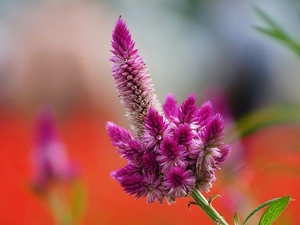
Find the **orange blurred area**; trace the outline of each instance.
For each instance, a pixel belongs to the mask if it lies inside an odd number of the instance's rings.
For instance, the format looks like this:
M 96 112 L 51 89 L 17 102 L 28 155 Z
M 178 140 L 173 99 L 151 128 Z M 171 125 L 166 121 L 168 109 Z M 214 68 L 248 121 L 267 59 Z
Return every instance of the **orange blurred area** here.
M 213 224 L 200 209 L 193 205 L 188 209 L 187 205 L 191 198 L 179 199 L 176 204 L 147 204 L 145 199 L 135 200 L 133 196 L 128 196 L 110 176 L 110 172 L 120 167 L 125 163 L 119 156 L 111 145 L 105 130 L 105 123 L 108 116 L 92 110 L 84 110 L 79 107 L 64 121 L 59 123 L 60 133 L 69 153 L 70 158 L 74 159 L 80 167 L 80 180 L 85 184 L 88 195 L 87 205 L 82 224 L 125 224 L 158 224 L 170 224 L 179 225 L 196 223 L 201 224 Z M 299 146 L 300 126 L 285 126 L 281 125 L 264 129 L 248 137 L 244 141 L 246 156 L 246 167 L 237 172 L 237 175 L 226 180 L 226 176 L 231 177 L 225 171 L 218 173 L 218 180 L 208 196 L 220 193 L 222 197 L 215 200 L 213 204 L 228 221 L 232 221 L 233 210 L 240 212 L 242 217 L 252 209 L 261 203 L 272 198 L 289 195 L 294 199 L 280 218 L 276 224 L 287 224 L 283 221 L 289 221 L 293 224 L 299 224 L 300 220 L 297 216 L 297 210 L 300 206 L 300 197 L 299 190 L 300 186 L 298 170 L 293 174 L 286 170 L 293 168 L 299 169 Z M 0 147 L 1 151 L 0 164 L 0 175 L 1 179 L 0 194 L 0 224 L 54 224 L 46 202 L 31 189 L 30 183 L 31 169 L 29 157 L 32 141 L 32 121 L 18 113 L 2 113 L 0 117 Z M 282 163 L 280 168 L 275 167 L 278 163 Z M 250 224 L 255 224 L 255 217 Z

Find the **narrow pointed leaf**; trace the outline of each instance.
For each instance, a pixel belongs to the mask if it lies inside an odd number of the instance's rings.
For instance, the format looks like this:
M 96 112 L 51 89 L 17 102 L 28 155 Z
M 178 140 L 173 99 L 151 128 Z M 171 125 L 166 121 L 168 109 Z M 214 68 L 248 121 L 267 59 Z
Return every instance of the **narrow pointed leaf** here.
M 280 215 L 283 212 L 287 206 L 290 200 L 290 198 L 289 196 L 285 196 L 272 202 L 262 216 L 260 220 L 259 225 L 271 225 Z
M 300 56 L 300 43 L 299 43 L 291 37 L 278 25 L 274 19 L 273 19 L 266 13 L 262 10 L 256 7 L 254 7 L 254 9 L 255 13 L 259 16 L 262 21 L 266 23 L 268 27 L 266 28 L 261 27 L 257 26 L 254 26 L 254 30 L 255 29 L 262 33 L 266 34 L 266 35 L 276 39 L 276 40 L 280 41 L 293 51 L 299 56 Z
M 239 217 L 236 211 L 234 214 L 234 225 L 240 225 L 241 224 L 240 221 Z
M 253 8 L 255 12 L 261 19 L 263 21 L 272 28 L 274 28 L 280 30 L 281 30 L 280 26 L 266 13 L 261 9 L 257 7 L 255 7 Z
M 249 214 L 242 224 L 243 225 L 257 212 L 264 208 L 265 207 L 271 205 L 272 203 L 277 201 L 283 198 L 287 198 L 290 199 L 290 197 L 288 196 L 285 197 L 277 198 L 272 199 L 268 201 L 267 201 L 256 208 Z M 262 225 L 261 223 L 260 225 Z
M 260 32 L 277 40 L 278 41 L 279 41 L 285 45 L 293 51 L 298 55 L 300 56 L 300 44 L 298 43 L 286 34 L 283 30 L 279 30 L 257 26 L 253 26 L 253 28 Z
M 287 44 L 292 45 L 294 44 L 288 36 L 282 32 L 282 31 L 269 28 L 266 28 L 257 26 L 253 26 L 254 28 L 255 29 L 260 32 L 272 37 Z

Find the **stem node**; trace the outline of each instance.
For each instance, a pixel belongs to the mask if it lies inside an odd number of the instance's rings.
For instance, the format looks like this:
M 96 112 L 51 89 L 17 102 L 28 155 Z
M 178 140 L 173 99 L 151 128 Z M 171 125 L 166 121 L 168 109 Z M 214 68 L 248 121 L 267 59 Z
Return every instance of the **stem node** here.
M 202 194 L 199 190 L 195 188 L 191 194 L 191 196 L 195 201 L 198 206 L 207 214 L 216 225 L 229 225 L 225 220 L 213 207 Z M 191 204 L 195 204 L 194 202 L 190 202 L 189 205 L 190 206 Z

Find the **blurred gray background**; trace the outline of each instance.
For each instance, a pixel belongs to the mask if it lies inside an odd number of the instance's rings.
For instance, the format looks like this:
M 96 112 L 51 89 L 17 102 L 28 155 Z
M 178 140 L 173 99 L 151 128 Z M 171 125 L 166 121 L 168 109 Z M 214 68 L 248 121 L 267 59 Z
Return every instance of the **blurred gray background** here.
M 220 89 L 228 99 L 236 117 L 239 117 L 255 108 L 285 102 L 298 103 L 300 99 L 299 78 L 299 62 L 295 55 L 281 45 L 253 29 L 253 25 L 264 25 L 254 12 L 253 6 L 259 7 L 269 14 L 291 35 L 299 37 L 299 5 L 298 1 L 268 0 L 228 0 L 224 1 L 214 0 L 163 0 L 141 1 L 137 0 L 83 1 L 58 0 L 54 1 L 1 1 L 0 2 L 0 98 L 3 108 L 9 107 L 28 110 L 36 108 L 40 103 L 46 101 L 56 105 L 59 110 L 69 110 L 79 102 L 95 106 L 102 111 L 108 106 L 120 108 L 111 77 L 109 57 L 111 31 L 119 15 L 126 20 L 140 53 L 143 57 L 152 76 L 158 96 L 162 101 L 170 91 L 181 101 L 191 92 L 195 92 L 200 100 L 207 98 L 211 89 Z

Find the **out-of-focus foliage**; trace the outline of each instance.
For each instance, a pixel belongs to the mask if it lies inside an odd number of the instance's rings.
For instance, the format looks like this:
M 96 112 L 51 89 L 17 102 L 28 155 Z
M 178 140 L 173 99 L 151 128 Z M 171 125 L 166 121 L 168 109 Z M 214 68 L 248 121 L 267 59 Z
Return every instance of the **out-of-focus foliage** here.
M 256 131 L 268 126 L 277 124 L 282 123 L 300 123 L 300 106 L 294 105 L 279 105 L 271 107 L 266 107 L 255 111 L 243 117 L 237 121 L 234 128 L 234 132 L 230 132 L 227 136 L 231 143 L 232 141 L 238 138 L 242 138 L 255 132 Z
M 255 26 L 253 27 L 260 32 L 265 34 L 279 41 L 285 45 L 300 57 L 300 42 L 296 40 L 287 33 L 274 19 L 265 12 L 259 8 L 254 8 L 254 9 L 256 13 L 260 18 L 262 21 L 266 23 L 267 27 Z

